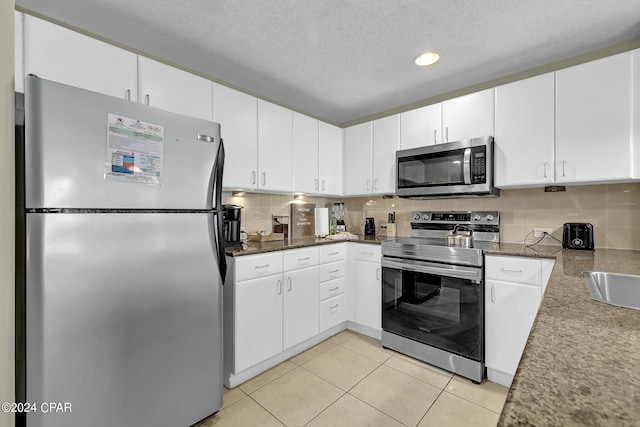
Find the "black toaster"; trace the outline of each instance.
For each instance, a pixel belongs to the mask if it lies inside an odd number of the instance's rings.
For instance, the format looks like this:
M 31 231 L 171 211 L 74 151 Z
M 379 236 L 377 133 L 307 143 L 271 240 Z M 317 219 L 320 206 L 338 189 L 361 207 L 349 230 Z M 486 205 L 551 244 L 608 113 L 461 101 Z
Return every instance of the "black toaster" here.
M 594 236 L 592 223 L 565 223 L 563 226 L 563 237 L 562 242 L 563 248 L 585 250 L 594 250 Z

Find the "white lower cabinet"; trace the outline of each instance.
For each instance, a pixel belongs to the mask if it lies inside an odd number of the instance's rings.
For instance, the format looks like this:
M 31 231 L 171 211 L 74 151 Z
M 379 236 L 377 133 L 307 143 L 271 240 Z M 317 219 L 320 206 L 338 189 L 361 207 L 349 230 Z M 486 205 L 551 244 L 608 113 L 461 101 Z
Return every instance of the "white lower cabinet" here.
M 342 323 L 345 319 L 344 294 L 339 295 L 325 300 L 320 303 L 320 332 L 324 331 Z
M 314 336 L 319 333 L 319 313 L 318 300 L 319 296 L 318 275 L 318 267 L 316 266 L 289 272 L 285 272 L 284 290 L 283 321 L 283 351 Z M 285 257 L 289 254 L 285 253 Z
M 282 291 L 283 293 L 282 274 L 240 282 L 235 285 L 235 317 L 234 321 L 235 371 L 240 372 L 281 352 L 283 339 L 283 328 Z
M 550 272 L 554 260 L 517 257 L 485 256 L 485 361 L 488 379 L 508 387 L 512 382 L 539 307 Z
M 381 323 L 381 246 L 372 244 L 337 243 L 269 253 L 235 257 L 230 260 L 229 278 L 224 289 L 225 347 L 225 385 L 233 387 L 317 343 L 343 328 L 348 319 L 357 331 L 380 339 Z M 348 306 L 355 303 L 355 316 Z
M 352 256 L 353 258 L 350 262 L 353 274 L 350 275 L 350 283 L 353 287 L 353 322 L 370 329 L 370 331 L 379 334 L 381 330 L 381 318 L 382 314 L 381 301 L 382 288 L 381 281 L 382 274 L 381 267 L 381 247 L 370 244 L 354 244 Z M 364 329 L 362 333 L 368 333 Z
M 346 262 L 346 243 L 341 244 L 320 246 L 320 260 L 321 264 L 319 268 L 320 285 L 319 294 L 319 330 L 322 332 L 340 324 L 346 320 L 346 310 L 344 294 L 345 290 Z

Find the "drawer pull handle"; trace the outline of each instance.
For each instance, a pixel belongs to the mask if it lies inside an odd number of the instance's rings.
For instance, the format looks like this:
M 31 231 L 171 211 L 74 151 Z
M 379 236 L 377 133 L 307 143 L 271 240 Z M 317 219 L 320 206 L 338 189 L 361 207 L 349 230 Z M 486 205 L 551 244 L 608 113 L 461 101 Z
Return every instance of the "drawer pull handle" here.
M 303 261 L 308 260 L 311 258 L 309 257 L 305 257 L 303 258 L 298 258 L 298 261 Z
M 339 287 L 337 287 L 329 289 L 329 292 L 331 292 L 335 291 L 339 289 Z
M 290 277 L 287 278 L 288 282 L 288 291 L 291 291 L 292 289 L 292 278 Z
M 329 254 L 330 256 L 337 255 L 340 253 L 338 252 L 330 252 Z
M 335 304 L 337 305 L 331 306 L 328 308 L 331 310 L 335 309 L 339 307 L 339 304 Z
M 277 281 L 278 289 L 278 295 L 281 295 L 282 293 L 282 281 L 280 280 Z
M 362 255 L 371 256 L 375 255 L 374 254 L 373 252 L 361 252 Z
M 270 264 L 267 264 L 259 266 L 254 266 L 254 269 L 259 269 L 266 268 L 270 266 Z
M 328 272 L 330 273 L 328 274 L 333 274 L 339 272 L 339 270 L 333 270 Z
M 493 285 L 491 288 L 491 293 L 490 291 L 491 297 L 491 302 L 495 302 L 495 288 Z
M 522 270 L 513 270 L 501 268 L 501 271 L 506 274 L 522 274 Z

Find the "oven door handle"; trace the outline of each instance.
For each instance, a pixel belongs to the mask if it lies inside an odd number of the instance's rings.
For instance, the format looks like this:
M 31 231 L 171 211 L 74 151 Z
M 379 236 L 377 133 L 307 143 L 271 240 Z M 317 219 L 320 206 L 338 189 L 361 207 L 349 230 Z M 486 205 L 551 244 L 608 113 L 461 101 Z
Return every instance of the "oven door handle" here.
M 463 163 L 464 184 L 468 185 L 471 184 L 471 148 L 465 148 L 464 152 Z
M 393 260 L 388 258 L 382 257 L 381 264 L 383 268 L 390 268 L 444 276 L 448 277 L 452 277 L 470 280 L 478 284 L 482 283 L 482 268 L 465 267 L 454 265 L 446 265 L 406 259 L 401 261 Z

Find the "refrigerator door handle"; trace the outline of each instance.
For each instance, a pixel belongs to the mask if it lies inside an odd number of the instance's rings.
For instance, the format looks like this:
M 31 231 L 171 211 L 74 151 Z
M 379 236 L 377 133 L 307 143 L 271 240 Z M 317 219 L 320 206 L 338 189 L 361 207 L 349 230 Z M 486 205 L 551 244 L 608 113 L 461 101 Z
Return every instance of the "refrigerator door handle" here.
M 225 157 L 225 152 L 222 138 L 220 138 L 216 159 L 213 169 L 213 183 L 215 216 L 216 225 L 215 226 L 214 238 L 215 242 L 219 267 L 223 286 L 225 281 L 227 268 L 224 245 L 223 232 L 223 216 L 224 212 L 222 210 L 222 181 Z

